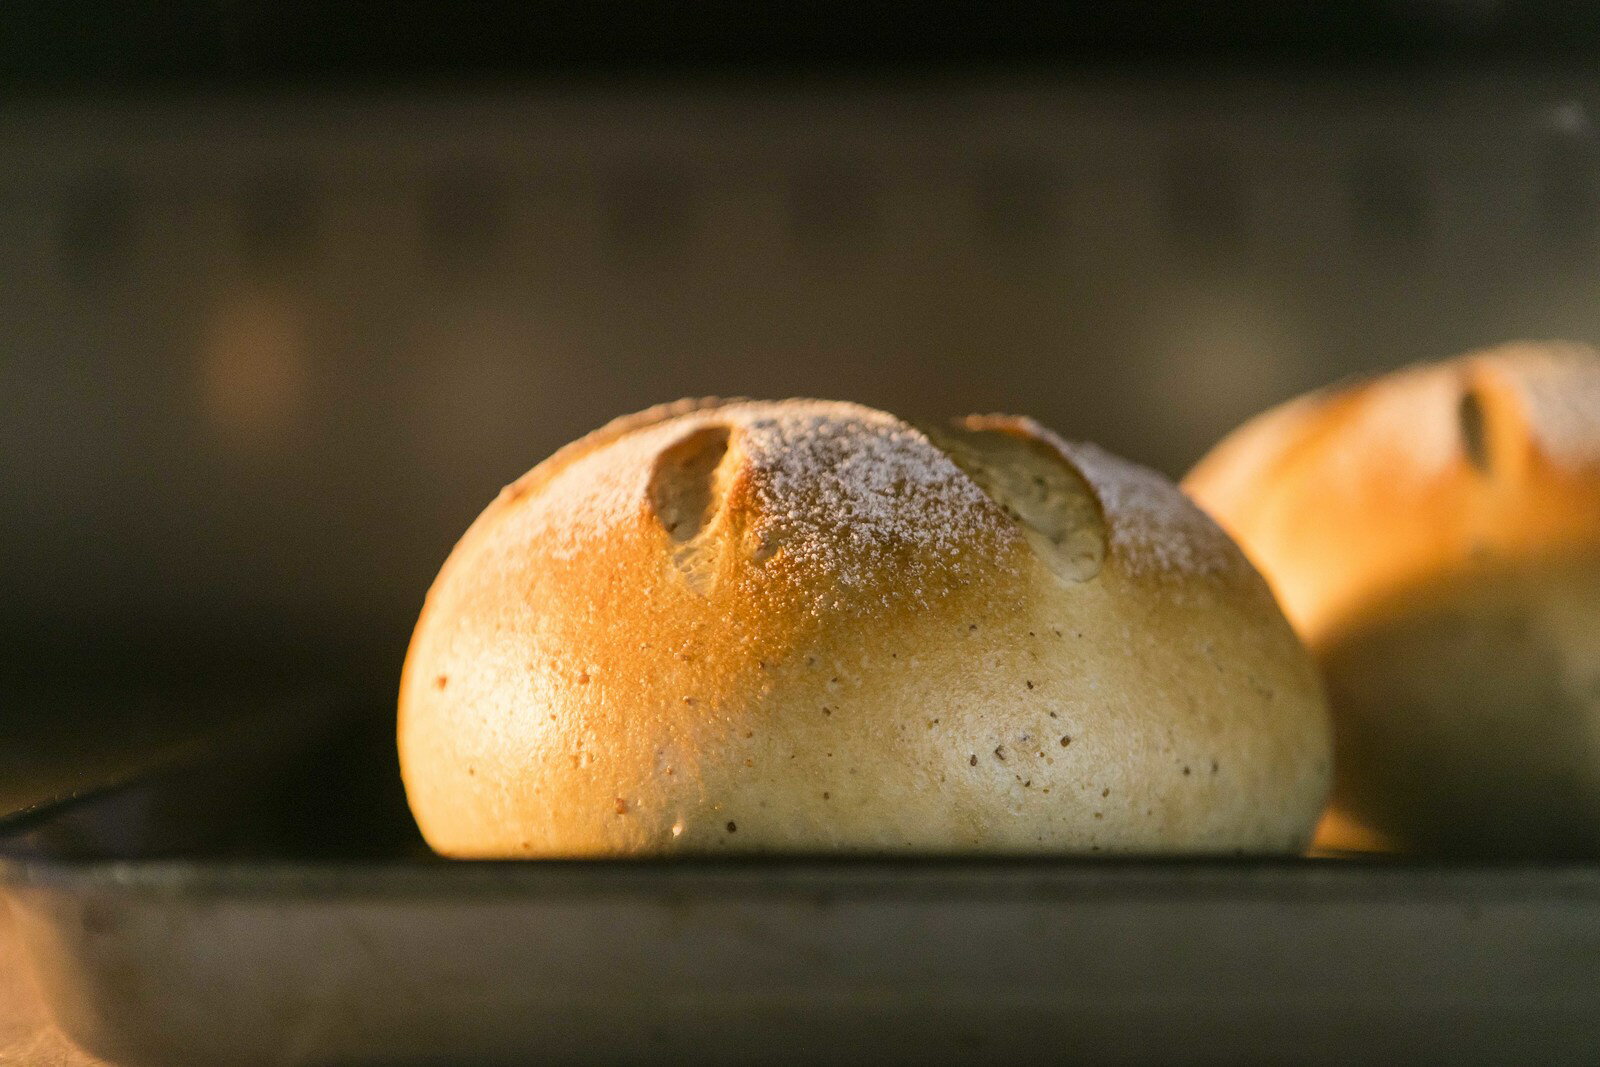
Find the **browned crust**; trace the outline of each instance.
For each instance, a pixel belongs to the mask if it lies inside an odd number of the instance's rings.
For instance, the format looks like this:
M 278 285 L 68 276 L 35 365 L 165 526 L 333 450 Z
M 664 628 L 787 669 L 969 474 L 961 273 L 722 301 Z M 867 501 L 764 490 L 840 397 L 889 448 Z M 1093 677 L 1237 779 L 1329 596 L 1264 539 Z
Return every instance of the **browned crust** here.
M 1600 389 L 1600 356 L 1582 347 L 1517 344 L 1414 367 L 1358 384 L 1297 399 L 1258 416 L 1228 435 L 1183 479 L 1183 488 L 1230 532 L 1277 589 L 1292 620 L 1313 644 L 1369 599 L 1433 573 L 1458 572 L 1484 558 L 1528 556 L 1600 543 L 1600 461 L 1553 456 L 1541 449 L 1539 418 L 1520 391 L 1518 377 L 1554 358 L 1573 362 L 1575 388 Z M 1462 427 L 1461 406 L 1470 402 L 1481 410 L 1492 466 L 1486 471 Z M 1594 456 L 1600 458 L 1600 428 L 1596 424 Z

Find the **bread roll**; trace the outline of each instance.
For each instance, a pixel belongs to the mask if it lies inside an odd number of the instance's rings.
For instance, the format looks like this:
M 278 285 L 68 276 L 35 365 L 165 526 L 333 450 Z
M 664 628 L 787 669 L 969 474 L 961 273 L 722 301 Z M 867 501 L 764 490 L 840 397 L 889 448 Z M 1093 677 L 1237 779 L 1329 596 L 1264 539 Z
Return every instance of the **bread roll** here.
M 1228 539 L 1166 480 L 1090 446 L 1068 444 L 1028 420 L 985 416 L 926 433 L 880 411 L 838 402 L 683 401 L 619 420 L 556 454 L 503 491 L 464 535 L 429 593 L 403 670 L 398 743 L 409 802 L 427 841 L 442 854 L 465 857 L 571 857 L 733 852 L 1298 852 L 1308 841 L 1328 783 L 1329 731 L 1317 674 L 1260 578 Z
M 1600 850 L 1600 355 L 1580 346 L 1522 344 L 1490 350 L 1307 396 L 1262 415 L 1228 437 L 1186 477 L 1184 488 L 1231 532 L 1268 578 L 1325 672 L 1335 719 L 1336 781 L 1330 819 L 1318 843 L 1329 848 L 1368 844 L 1432 852 L 1552 855 Z

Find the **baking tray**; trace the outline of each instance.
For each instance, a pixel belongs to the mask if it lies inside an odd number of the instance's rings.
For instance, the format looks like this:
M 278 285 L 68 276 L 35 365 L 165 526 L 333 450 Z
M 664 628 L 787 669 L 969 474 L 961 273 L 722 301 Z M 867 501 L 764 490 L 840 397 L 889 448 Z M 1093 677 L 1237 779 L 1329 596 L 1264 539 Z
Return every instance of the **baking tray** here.
M 65 1032 L 90 1051 L 117 1062 L 900 1062 L 1023 1061 L 1168 1062 L 1592 1062 L 1600 1045 L 1600 865 L 1442 867 L 1370 860 L 1121 861 L 820 858 L 654 862 L 445 862 L 427 853 L 408 817 L 395 771 L 389 713 L 326 715 L 293 703 L 245 720 L 196 751 L 137 777 L 0 820 L 0 872 L 40 987 Z

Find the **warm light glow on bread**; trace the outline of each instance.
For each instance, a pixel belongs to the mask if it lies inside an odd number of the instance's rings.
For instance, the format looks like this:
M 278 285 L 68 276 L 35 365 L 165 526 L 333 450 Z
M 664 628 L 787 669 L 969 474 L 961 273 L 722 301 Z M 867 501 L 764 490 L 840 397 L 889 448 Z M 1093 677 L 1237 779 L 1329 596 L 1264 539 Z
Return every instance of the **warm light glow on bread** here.
M 1547 854 L 1600 849 L 1600 356 L 1582 346 L 1523 344 L 1495 349 L 1300 398 L 1250 421 L 1218 445 L 1185 480 L 1184 488 L 1231 532 L 1266 575 L 1325 671 L 1337 728 L 1334 815 L 1317 838 L 1323 848 L 1353 847 L 1376 836 L 1404 849 Z
M 1230 541 L 1165 479 L 1089 446 L 1068 444 L 1027 420 L 987 416 L 924 432 L 882 412 L 844 403 L 685 401 L 622 419 L 559 452 L 502 492 L 464 536 L 430 591 L 403 671 L 398 742 L 410 804 L 430 845 L 450 856 L 615 856 L 694 852 L 1297 852 L 1307 844 L 1327 787 L 1329 731 L 1316 673 L 1260 578 Z

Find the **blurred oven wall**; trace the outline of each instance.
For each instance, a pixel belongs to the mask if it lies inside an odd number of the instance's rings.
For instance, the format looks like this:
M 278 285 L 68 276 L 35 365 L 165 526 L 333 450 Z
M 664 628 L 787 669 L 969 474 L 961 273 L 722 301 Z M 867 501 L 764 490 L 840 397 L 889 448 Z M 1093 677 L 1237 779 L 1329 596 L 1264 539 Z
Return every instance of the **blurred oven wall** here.
M 395 665 L 427 584 L 458 534 L 498 489 L 564 442 L 619 414 L 685 395 L 827 395 L 921 417 L 1015 410 L 1176 475 L 1231 426 L 1269 403 L 1332 380 L 1515 337 L 1600 338 L 1596 267 L 1600 247 L 1600 82 L 1545 70 L 1451 69 L 1340 74 L 1084 70 L 766 79 L 749 76 L 355 91 L 17 97 L 0 108 L 0 603 L 0 628 L 15 649 L 97 633 L 277 632 L 287 642 L 360 644 Z

